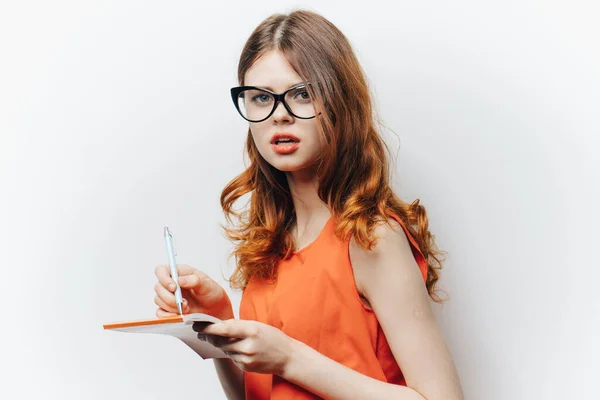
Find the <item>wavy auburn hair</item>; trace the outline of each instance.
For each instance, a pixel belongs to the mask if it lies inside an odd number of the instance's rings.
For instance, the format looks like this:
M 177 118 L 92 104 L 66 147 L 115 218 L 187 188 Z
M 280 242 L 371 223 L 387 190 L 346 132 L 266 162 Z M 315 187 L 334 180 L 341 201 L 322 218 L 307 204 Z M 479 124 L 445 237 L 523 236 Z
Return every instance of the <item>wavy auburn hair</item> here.
M 429 232 L 426 212 L 418 199 L 409 204 L 402 201 L 392 191 L 389 181 L 388 148 L 375 127 L 373 108 L 365 75 L 347 39 L 339 29 L 319 14 L 304 10 L 296 10 L 288 14 L 275 14 L 262 21 L 248 39 L 241 54 L 237 73 L 239 84 L 243 86 L 245 73 L 260 56 L 271 50 L 278 50 L 283 54 L 304 82 L 312 82 L 307 88 L 316 110 L 323 111 L 316 117 L 318 132 L 326 144 L 325 149 L 316 162 L 319 198 L 328 205 L 336 223 L 335 233 L 342 241 L 352 236 L 361 247 L 370 250 L 375 243 L 372 234 L 374 226 L 378 221 L 387 221 L 387 214 L 392 213 L 401 218 L 417 242 L 421 251 L 428 263 L 426 286 L 430 297 L 437 302 L 442 302 L 435 292 L 442 252 L 436 249 L 433 235 Z M 231 288 L 244 288 L 252 277 L 263 279 L 275 279 L 277 259 L 289 257 L 294 249 L 294 241 L 289 230 L 295 219 L 295 211 L 285 174 L 271 166 L 259 153 L 249 129 L 245 145 L 249 162 L 247 169 L 228 183 L 222 192 L 220 201 L 227 220 L 231 225 L 233 216 L 239 221 L 236 228 L 224 228 L 226 236 L 237 244 L 231 255 L 236 257 L 236 268 L 229 280 Z M 234 203 L 246 194 L 250 194 L 249 206 L 241 213 L 233 209 Z

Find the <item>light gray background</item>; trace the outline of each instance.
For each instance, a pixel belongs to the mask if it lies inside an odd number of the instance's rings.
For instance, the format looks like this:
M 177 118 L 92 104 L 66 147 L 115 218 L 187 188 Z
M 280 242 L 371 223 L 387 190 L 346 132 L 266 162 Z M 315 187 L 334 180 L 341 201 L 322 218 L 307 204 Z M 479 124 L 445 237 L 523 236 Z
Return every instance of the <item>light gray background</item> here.
M 440 247 L 450 253 L 440 282 L 451 301 L 435 309 L 456 361 L 468 399 L 598 399 L 600 366 L 598 278 L 599 130 L 598 111 L 600 101 L 598 3 L 591 1 L 372 1 L 353 4 L 342 1 L 297 2 L 253 0 L 241 2 L 159 1 L 3 1 L 0 10 L 0 153 L 1 357 L 0 398 L 101 399 L 224 399 L 211 361 L 203 361 L 173 338 L 102 331 L 102 323 L 154 316 L 154 266 L 167 261 L 162 234 L 164 224 L 175 231 L 180 263 L 195 265 L 223 283 L 234 262 L 226 257 L 231 248 L 218 226 L 224 221 L 218 201 L 222 187 L 243 168 L 242 152 L 247 126 L 232 107 L 228 89 L 236 84 L 236 66 L 241 48 L 254 27 L 269 14 L 303 6 L 321 13 L 348 35 L 367 73 L 382 118 L 390 129 L 383 133 L 397 155 L 394 183 L 403 199 L 421 198 Z M 237 307 L 240 293 L 231 293 Z

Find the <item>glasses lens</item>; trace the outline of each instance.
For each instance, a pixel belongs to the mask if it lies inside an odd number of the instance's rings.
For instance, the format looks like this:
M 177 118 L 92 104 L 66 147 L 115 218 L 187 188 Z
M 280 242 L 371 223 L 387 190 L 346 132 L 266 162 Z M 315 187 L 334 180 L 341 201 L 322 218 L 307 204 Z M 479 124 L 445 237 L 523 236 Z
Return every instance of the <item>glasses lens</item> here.
M 286 93 L 285 100 L 295 116 L 302 118 L 310 118 L 315 116 L 315 112 L 312 100 L 306 87 L 307 86 L 302 86 L 295 88 Z
M 258 121 L 267 117 L 273 108 L 274 98 L 270 93 L 256 89 L 248 89 L 241 92 L 238 96 L 237 101 L 239 109 L 242 115 L 249 120 L 254 121 Z

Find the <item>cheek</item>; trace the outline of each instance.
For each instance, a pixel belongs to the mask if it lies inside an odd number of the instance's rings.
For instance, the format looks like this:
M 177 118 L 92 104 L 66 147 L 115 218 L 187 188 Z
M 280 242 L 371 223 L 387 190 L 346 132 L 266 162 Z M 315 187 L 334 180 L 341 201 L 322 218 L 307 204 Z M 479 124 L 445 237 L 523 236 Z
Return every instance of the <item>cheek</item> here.
M 251 131 L 251 135 L 255 145 L 258 149 L 260 153 L 263 153 L 268 143 L 265 142 L 264 137 L 265 133 L 260 128 L 260 127 L 255 126 L 250 129 Z
M 309 135 L 307 135 L 310 143 L 310 147 L 313 152 L 319 152 L 323 151 L 326 145 L 325 141 L 318 132 L 316 128 L 317 127 L 310 127 L 312 128 Z

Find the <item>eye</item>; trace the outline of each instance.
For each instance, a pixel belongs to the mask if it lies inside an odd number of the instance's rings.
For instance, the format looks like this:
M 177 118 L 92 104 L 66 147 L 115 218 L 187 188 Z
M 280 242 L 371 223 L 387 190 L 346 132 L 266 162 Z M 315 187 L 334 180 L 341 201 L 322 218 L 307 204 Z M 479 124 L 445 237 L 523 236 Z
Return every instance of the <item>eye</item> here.
M 302 91 L 297 94 L 301 95 L 303 99 L 308 99 L 309 97 L 309 93 L 305 90 Z
M 308 92 L 305 88 L 300 88 L 296 90 L 294 94 L 294 98 L 297 99 L 301 100 L 306 101 L 310 100 L 310 96 Z
M 272 98 L 268 95 L 264 94 L 259 94 L 254 96 L 253 95 L 252 100 L 253 102 L 264 103 L 268 102 Z

